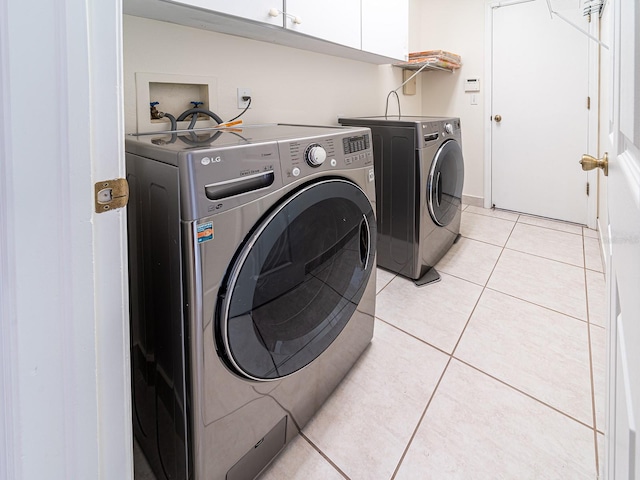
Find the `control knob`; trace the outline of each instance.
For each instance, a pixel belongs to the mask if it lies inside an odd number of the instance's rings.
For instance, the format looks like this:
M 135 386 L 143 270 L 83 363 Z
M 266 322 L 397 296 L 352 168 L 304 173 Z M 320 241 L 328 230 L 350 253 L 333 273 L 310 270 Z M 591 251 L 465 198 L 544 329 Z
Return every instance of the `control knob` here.
M 323 164 L 326 159 L 327 155 L 326 151 L 321 145 L 317 144 L 312 144 L 307 147 L 304 154 L 306 162 L 313 167 L 317 167 Z
M 447 123 L 444 125 L 444 129 L 447 134 L 453 134 L 453 127 L 451 123 Z

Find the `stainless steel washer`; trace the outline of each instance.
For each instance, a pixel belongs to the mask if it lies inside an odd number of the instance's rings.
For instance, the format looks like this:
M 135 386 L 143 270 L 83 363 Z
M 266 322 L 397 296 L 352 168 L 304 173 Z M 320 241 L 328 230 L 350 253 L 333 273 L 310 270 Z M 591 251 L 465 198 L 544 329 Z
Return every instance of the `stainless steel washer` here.
M 372 133 L 377 183 L 376 189 L 378 233 L 377 261 L 379 266 L 413 279 L 417 285 L 421 285 L 437 281 L 441 278 L 433 267 L 447 252 L 460 235 L 461 203 L 464 174 L 464 165 L 461 147 L 461 135 L 460 120 L 456 118 L 397 116 L 380 117 L 343 118 L 339 120 L 342 125 L 370 127 Z
M 134 425 L 137 440 L 159 479 L 253 479 L 309 420 L 360 356 L 372 338 L 375 306 L 375 257 L 376 235 L 373 158 L 369 129 L 271 125 L 196 132 L 172 132 L 132 137 L 126 140 L 127 176 L 131 187 L 128 207 L 131 331 Z

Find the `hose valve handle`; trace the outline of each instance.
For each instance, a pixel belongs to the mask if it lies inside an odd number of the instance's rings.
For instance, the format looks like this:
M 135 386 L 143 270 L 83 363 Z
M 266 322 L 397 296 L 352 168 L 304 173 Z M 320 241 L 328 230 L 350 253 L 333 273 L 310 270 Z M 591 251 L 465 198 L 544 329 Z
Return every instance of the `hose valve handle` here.
M 160 102 L 155 101 L 157 102 L 150 102 L 150 117 L 152 120 L 162 118 L 163 115 L 161 111 L 160 113 L 156 107 Z
M 189 102 L 192 103 L 194 108 L 198 108 L 198 106 L 203 104 L 203 102 L 197 101 L 193 101 Z

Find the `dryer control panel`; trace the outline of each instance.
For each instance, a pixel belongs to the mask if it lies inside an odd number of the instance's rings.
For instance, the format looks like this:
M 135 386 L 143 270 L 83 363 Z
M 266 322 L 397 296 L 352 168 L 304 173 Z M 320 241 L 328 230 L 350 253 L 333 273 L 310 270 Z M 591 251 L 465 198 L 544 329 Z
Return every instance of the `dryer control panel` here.
M 418 132 L 419 136 L 418 138 L 419 148 L 423 148 L 428 145 L 443 139 L 447 137 L 451 137 L 460 134 L 460 120 L 457 118 L 447 118 L 445 119 L 439 119 L 436 121 L 427 121 L 422 123 Z

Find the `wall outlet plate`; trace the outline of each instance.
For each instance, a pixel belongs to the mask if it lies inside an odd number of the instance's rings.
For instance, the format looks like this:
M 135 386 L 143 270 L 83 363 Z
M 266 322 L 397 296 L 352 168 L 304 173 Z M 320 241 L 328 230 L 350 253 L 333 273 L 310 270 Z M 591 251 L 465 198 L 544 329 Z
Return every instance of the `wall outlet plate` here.
M 160 111 L 172 114 L 177 118 L 181 113 L 194 106 L 189 102 L 194 101 L 202 102 L 201 106 L 217 113 L 218 104 L 217 93 L 217 77 L 186 75 L 136 72 L 136 119 L 137 133 L 145 133 L 170 130 L 170 124 L 168 118 L 152 120 L 150 116 L 150 102 L 160 102 L 157 108 Z M 195 123 L 197 128 L 215 126 L 217 122 L 206 116 Z M 188 128 L 189 121 L 178 122 L 178 129 Z
M 244 100 L 243 97 L 247 97 L 245 96 L 251 97 L 251 90 L 248 88 L 243 88 L 239 87 L 237 90 L 237 97 L 238 109 L 242 109 L 246 108 L 249 104 L 249 100 Z

